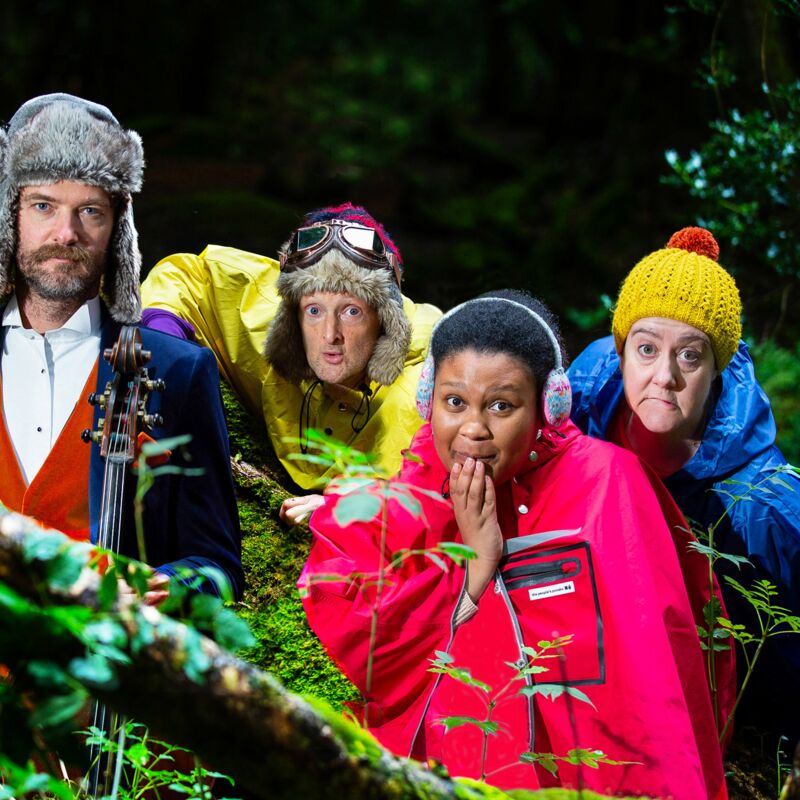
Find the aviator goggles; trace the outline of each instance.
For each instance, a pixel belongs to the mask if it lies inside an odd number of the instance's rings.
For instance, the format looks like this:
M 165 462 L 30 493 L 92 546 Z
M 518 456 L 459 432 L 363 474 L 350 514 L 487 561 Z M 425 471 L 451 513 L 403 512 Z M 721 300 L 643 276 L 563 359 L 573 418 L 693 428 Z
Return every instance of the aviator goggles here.
M 351 221 L 333 219 L 296 230 L 291 239 L 285 253 L 280 253 L 280 268 L 282 272 L 291 272 L 311 266 L 334 246 L 356 263 L 369 269 L 385 269 L 390 270 L 399 288 L 401 281 L 399 265 L 396 255 L 388 250 L 377 232 L 371 228 Z

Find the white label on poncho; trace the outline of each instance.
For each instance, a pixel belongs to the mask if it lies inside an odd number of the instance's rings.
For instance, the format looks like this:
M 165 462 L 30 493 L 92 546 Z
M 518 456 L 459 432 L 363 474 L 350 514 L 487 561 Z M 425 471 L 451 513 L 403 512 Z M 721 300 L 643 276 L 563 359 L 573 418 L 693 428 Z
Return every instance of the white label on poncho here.
M 575 592 L 575 588 L 573 580 L 544 587 L 528 589 L 529 600 L 536 600 L 559 595 L 562 595 Z

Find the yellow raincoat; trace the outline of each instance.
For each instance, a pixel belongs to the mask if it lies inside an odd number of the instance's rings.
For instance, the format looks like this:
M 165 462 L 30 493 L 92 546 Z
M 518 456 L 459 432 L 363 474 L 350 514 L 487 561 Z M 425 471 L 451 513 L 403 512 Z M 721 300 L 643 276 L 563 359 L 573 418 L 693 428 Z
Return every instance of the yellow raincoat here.
M 300 452 L 296 442 L 286 442 L 285 437 L 302 438 L 300 416 L 304 396 L 311 384 L 306 381 L 299 387 L 280 377 L 262 356 L 267 330 L 281 302 L 276 287 L 280 264 L 273 259 L 228 247 L 209 245 L 200 255 L 178 254 L 165 258 L 154 267 L 142 286 L 143 306 L 167 309 L 193 325 L 199 342 L 211 348 L 217 356 L 220 372 L 253 414 L 262 414 L 276 454 L 294 481 L 303 489 L 321 489 L 336 474 L 336 470 L 303 460 L 289 459 L 290 454 Z M 370 419 L 360 432 L 353 431 L 353 423 L 363 419 L 362 393 L 327 384 L 317 387 L 308 399 L 308 427 L 319 429 L 361 451 L 377 454 L 379 471 L 388 477 L 400 469 L 402 453 L 421 424 L 415 405 L 416 387 L 432 329 L 442 312 L 430 304 L 416 304 L 404 296 L 404 310 L 412 325 L 412 338 L 402 374 L 389 387 L 371 383 Z

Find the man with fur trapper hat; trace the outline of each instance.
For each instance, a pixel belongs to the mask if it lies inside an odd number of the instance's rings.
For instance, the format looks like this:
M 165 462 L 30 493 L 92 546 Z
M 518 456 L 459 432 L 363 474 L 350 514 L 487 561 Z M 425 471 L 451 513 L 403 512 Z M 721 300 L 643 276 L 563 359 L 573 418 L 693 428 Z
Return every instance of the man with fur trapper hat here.
M 86 402 L 92 392 L 102 395 L 111 376 L 111 365 L 99 355 L 116 343 L 122 326 L 140 321 L 139 279 L 140 260 L 130 196 L 141 188 L 144 161 L 141 141 L 137 133 L 123 129 L 108 108 L 70 95 L 54 93 L 25 102 L 0 134 L 0 331 L 3 413 L 0 417 L 0 501 L 7 507 L 28 515 L 79 540 L 97 542 L 106 467 L 97 445 L 81 442 L 83 429 L 96 429 L 105 411 Z M 147 599 L 155 603 L 166 596 L 168 577 L 203 570 L 205 591 L 221 592 L 226 583 L 237 596 L 241 591 L 240 534 L 228 459 L 228 444 L 214 360 L 205 349 L 150 330 L 141 330 L 142 347 L 153 354 L 147 365 L 150 379 L 164 382 L 164 390 L 151 395 L 148 413 L 164 419 L 153 435 L 161 439 L 189 433 L 192 467 L 203 469 L 203 475 L 161 474 L 145 497 L 144 521 L 146 553 L 139 553 L 132 510 L 132 485 L 123 497 L 117 551 L 127 556 L 145 558 L 155 568 Z
M 215 351 L 223 375 L 253 413 L 263 415 L 275 452 L 294 482 L 304 490 L 321 489 L 338 471 L 337 467 L 291 457 L 309 450 L 308 431 L 315 428 L 361 451 L 377 454 L 379 472 L 390 476 L 399 468 L 402 454 L 420 423 L 415 407 L 416 386 L 432 327 L 441 314 L 433 305 L 415 304 L 400 293 L 402 261 L 399 251 L 381 225 L 363 209 L 348 203 L 310 213 L 282 249 L 279 261 L 226 247 L 210 245 L 199 256 L 183 254 L 167 257 L 154 268 L 143 285 L 146 323 L 180 334 L 186 330 L 185 320 L 193 325 L 199 340 Z M 318 494 L 287 500 L 281 513 L 292 522 L 301 519 L 319 503 Z

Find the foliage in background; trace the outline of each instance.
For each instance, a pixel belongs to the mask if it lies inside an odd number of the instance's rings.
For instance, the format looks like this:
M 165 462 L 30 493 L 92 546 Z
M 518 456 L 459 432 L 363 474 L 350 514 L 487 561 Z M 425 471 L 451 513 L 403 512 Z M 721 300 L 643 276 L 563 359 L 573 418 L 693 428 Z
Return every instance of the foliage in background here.
M 714 94 L 719 116 L 710 122 L 711 134 L 707 140 L 682 157 L 675 149 L 668 149 L 665 156 L 674 173 L 664 179 L 666 184 L 687 189 L 698 224 L 709 229 L 721 243 L 721 262 L 737 276 L 743 294 L 745 313 L 757 337 L 778 336 L 782 342 L 794 341 L 800 333 L 790 297 L 800 275 L 800 78 L 767 34 L 778 19 L 796 31 L 800 22 L 800 4 L 781 0 L 760 0 L 759 41 L 751 46 L 758 52 L 760 82 L 748 92 L 733 93 L 740 82 L 752 82 L 753 76 L 745 73 L 752 65 L 721 36 L 728 8 L 726 3 L 694 0 L 688 4 L 693 10 L 716 18 L 709 45 L 709 56 L 700 72 L 701 79 Z
M 728 502 L 722 515 L 705 530 L 693 530 L 698 539 L 688 546 L 708 559 L 708 586 L 710 599 L 703 609 L 705 625 L 696 625 L 701 645 L 706 654 L 707 672 L 720 742 L 725 742 L 739 706 L 767 640 L 780 636 L 800 634 L 800 617 L 774 601 L 780 595 L 774 584 L 764 579 L 755 580 L 751 585 L 745 585 L 728 575 L 723 578 L 747 603 L 752 610 L 755 630 L 722 616 L 722 606 L 714 591 L 714 566 L 721 561 L 740 567 L 745 564 L 753 565 L 747 558 L 719 551 L 715 545 L 715 533 L 737 503 L 748 502 L 753 494 L 770 495 L 770 485 L 780 485 L 789 491 L 795 490 L 781 475 L 798 474 L 798 470 L 788 464 L 773 470 L 755 484 L 732 479 L 722 481 L 726 488 L 717 490 Z M 739 664 L 739 688 L 729 716 L 723 724 L 719 717 L 717 694 L 715 661 L 716 653 L 730 649 L 729 639 L 737 641 L 744 662 Z
M 751 349 L 758 379 L 770 400 L 777 425 L 777 441 L 786 459 L 794 465 L 800 465 L 800 391 L 800 343 L 796 343 L 790 348 L 783 348 L 772 341 L 767 340 L 753 345 Z

